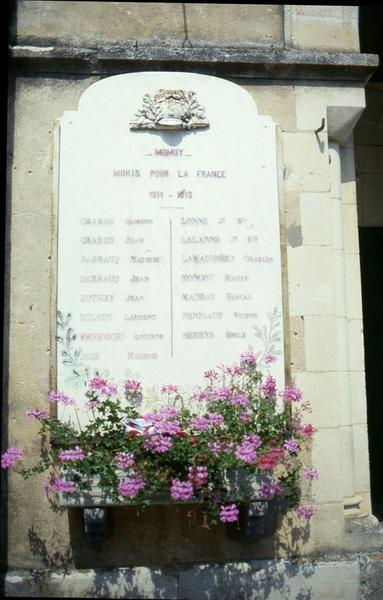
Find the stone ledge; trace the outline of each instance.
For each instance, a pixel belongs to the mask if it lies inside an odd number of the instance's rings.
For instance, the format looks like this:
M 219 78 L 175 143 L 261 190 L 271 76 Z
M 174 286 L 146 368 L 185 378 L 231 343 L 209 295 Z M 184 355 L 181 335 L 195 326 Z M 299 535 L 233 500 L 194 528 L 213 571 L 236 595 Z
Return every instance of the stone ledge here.
M 95 597 L 149 599 L 166 598 L 170 600 L 180 598 L 191 600 L 230 600 L 234 597 L 239 600 L 285 600 L 289 598 L 312 598 L 316 600 L 359 600 L 363 598 L 371 600 L 380 600 L 383 561 L 380 556 L 364 553 L 349 555 L 321 556 L 314 559 L 305 558 L 294 560 L 258 560 L 195 564 L 173 567 L 143 566 L 131 568 L 69 570 L 65 572 L 31 571 L 22 570 L 9 572 L 3 578 L 5 596 L 18 597 L 74 597 L 91 598 Z
M 366 83 L 378 66 L 379 62 L 378 56 L 373 54 L 345 53 L 330 53 L 326 52 L 232 47 L 174 47 L 160 46 L 106 47 L 98 49 L 52 46 L 47 47 L 26 45 L 10 46 L 11 62 L 25 71 L 38 72 L 74 72 L 90 74 L 118 72 L 124 72 L 128 69 L 155 70 L 165 69 L 194 70 L 201 72 L 218 72 L 235 77 L 292 80 L 298 79 Z

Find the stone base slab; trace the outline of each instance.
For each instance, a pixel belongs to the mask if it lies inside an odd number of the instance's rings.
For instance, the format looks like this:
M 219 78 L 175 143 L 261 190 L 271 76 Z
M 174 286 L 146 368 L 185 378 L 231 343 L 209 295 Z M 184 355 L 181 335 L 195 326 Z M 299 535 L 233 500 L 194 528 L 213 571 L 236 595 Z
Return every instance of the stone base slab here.
M 66 573 L 52 572 L 10 572 L 3 576 L 4 593 L 6 597 L 111 598 L 143 599 L 222 600 L 283 600 L 297 598 L 315 600 L 380 600 L 383 587 L 383 552 L 348 555 L 339 555 L 320 559 L 276 560 L 265 560 L 193 565 L 180 567 L 148 567 L 120 568 L 112 570 L 74 570 Z

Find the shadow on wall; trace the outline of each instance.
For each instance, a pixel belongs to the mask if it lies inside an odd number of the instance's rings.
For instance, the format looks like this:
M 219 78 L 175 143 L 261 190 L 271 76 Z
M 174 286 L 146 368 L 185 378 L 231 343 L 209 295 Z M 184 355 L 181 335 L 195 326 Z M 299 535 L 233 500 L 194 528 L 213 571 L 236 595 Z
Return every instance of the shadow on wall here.
M 136 507 L 115 508 L 109 513 L 114 516 L 109 537 L 102 543 L 92 545 L 86 544 L 83 528 L 82 509 L 68 509 L 71 533 L 71 547 L 65 552 L 50 552 L 46 540 L 41 539 L 33 529 L 28 530 L 30 552 L 42 562 L 43 570 L 33 572 L 33 580 L 41 596 L 88 597 L 165 598 L 187 598 L 191 600 L 240 600 L 277 598 L 281 600 L 310 600 L 312 596 L 311 578 L 315 573 L 314 564 L 291 561 L 291 557 L 297 554 L 302 542 L 309 538 L 309 527 L 299 528 L 291 517 L 285 518 L 276 535 L 253 544 L 234 543 L 226 537 L 224 525 L 211 530 L 201 529 L 201 519 L 195 515 L 188 519 L 189 507 L 155 506 L 146 508 L 145 517 L 138 516 Z M 273 556 L 276 548 L 288 556 L 289 560 L 265 559 L 266 555 Z

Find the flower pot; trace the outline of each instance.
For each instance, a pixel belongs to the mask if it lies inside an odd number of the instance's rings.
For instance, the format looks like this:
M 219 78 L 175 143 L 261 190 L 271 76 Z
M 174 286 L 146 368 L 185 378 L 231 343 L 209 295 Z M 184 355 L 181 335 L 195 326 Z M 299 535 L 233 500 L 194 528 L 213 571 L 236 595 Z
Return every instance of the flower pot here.
M 239 521 L 236 523 L 226 523 L 226 534 L 229 539 L 242 543 L 254 543 L 274 534 L 277 528 L 279 509 L 277 500 L 271 500 L 269 501 L 255 501 L 239 505 Z

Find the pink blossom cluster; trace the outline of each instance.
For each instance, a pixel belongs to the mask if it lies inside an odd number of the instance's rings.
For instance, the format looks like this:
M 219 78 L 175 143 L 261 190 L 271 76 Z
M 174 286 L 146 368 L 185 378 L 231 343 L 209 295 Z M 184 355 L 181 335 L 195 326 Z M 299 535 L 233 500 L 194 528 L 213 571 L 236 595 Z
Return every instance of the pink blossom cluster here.
M 234 446 L 232 442 L 222 443 L 212 442 L 208 442 L 208 446 L 210 451 L 214 454 L 217 455 L 222 452 L 225 452 L 229 454 L 229 453 L 233 451 Z
M 154 432 L 161 434 L 166 434 L 172 436 L 177 435 L 181 430 L 180 424 L 177 418 L 179 415 L 179 411 L 174 407 L 162 407 L 158 412 L 154 412 L 145 414 L 144 418 L 153 428 Z
M 194 491 L 191 481 L 181 481 L 177 479 L 173 479 L 171 484 L 170 493 L 172 498 L 179 500 L 188 500 L 192 498 Z
M 291 439 L 286 440 L 283 446 L 286 449 L 290 452 L 298 452 L 299 450 L 299 446 L 298 441 L 294 438 L 289 438 Z
M 143 478 L 139 477 L 130 477 L 125 479 L 119 480 L 118 489 L 120 496 L 132 498 L 136 496 L 140 491 L 144 489 L 145 485 Z
M 61 451 L 59 454 L 59 459 L 62 461 L 82 461 L 85 457 L 84 451 L 81 448 L 77 447 L 74 449 L 70 449 Z
M 75 401 L 64 393 L 59 391 L 53 391 L 49 392 L 48 397 L 50 403 L 60 403 L 66 406 L 73 406 L 75 405 Z
M 134 465 L 135 461 L 133 455 L 130 453 L 120 452 L 116 454 L 115 459 L 116 464 L 119 469 L 126 469 Z
M 45 481 L 43 484 L 44 489 L 48 492 L 55 492 L 74 493 L 76 490 L 76 486 L 75 482 L 62 479 L 60 478 L 54 477 L 49 481 Z
M 93 410 L 93 409 L 97 408 L 98 404 L 98 401 L 94 399 L 93 400 L 89 400 L 86 402 L 85 403 L 85 408 Z
M 204 372 L 204 377 L 210 379 L 217 379 L 218 377 L 218 372 L 214 370 L 208 370 Z
M 198 401 L 206 401 L 208 398 L 208 394 L 207 392 L 203 390 L 199 390 L 199 391 L 194 392 L 192 396 L 193 398 L 194 399 Z
M 258 449 L 259 448 L 261 444 L 261 440 L 259 436 L 257 434 L 253 433 L 251 434 L 245 434 L 243 438 L 243 441 L 251 443 L 254 447 L 256 449 Z
M 233 367 L 226 367 L 225 369 L 225 373 L 232 376 L 236 376 L 236 375 L 240 376 L 244 373 L 243 372 L 240 366 L 235 366 Z
M 118 390 L 117 386 L 98 376 L 96 376 L 89 380 L 89 388 L 93 391 L 97 391 L 100 395 L 104 395 L 110 397 L 118 394 Z
M 14 466 L 18 462 L 24 458 L 24 454 L 23 450 L 15 447 L 11 447 L 1 456 L 1 468 L 8 468 Z
M 48 413 L 45 409 L 41 409 L 38 408 L 34 409 L 29 409 L 26 413 L 27 417 L 33 419 L 39 419 L 44 420 L 48 418 L 49 417 Z
M 128 401 L 129 400 L 133 400 L 138 401 L 142 400 L 143 394 L 140 381 L 135 380 L 126 380 L 124 383 L 125 395 Z
M 263 393 L 268 396 L 272 396 L 275 394 L 276 390 L 276 382 L 275 378 L 271 375 L 268 375 L 265 382 L 260 386 L 260 388 Z
M 247 406 L 248 402 L 248 397 L 246 393 L 240 393 L 232 396 L 230 400 L 230 404 L 232 405 Z
M 303 477 L 307 480 L 317 480 L 319 475 L 319 473 L 317 469 L 309 467 L 304 467 L 302 470 Z
M 208 472 L 208 468 L 205 466 L 195 466 L 197 467 L 190 466 L 188 470 L 188 480 L 197 485 L 204 485 L 207 483 L 209 475 Z
M 239 508 L 238 510 L 236 503 L 231 503 L 233 504 L 226 505 L 222 505 L 220 508 L 220 512 L 219 517 L 220 521 L 224 523 L 229 522 L 234 522 L 238 521 L 239 517 Z
M 243 369 L 246 370 L 251 370 L 255 369 L 257 362 L 257 356 L 252 352 L 248 351 L 241 354 L 240 358 L 240 362 Z
M 210 427 L 222 425 L 224 422 L 224 417 L 219 413 L 212 412 L 207 416 L 201 416 L 195 417 L 190 420 L 190 425 L 191 429 L 206 430 Z
M 239 419 L 243 422 L 249 422 L 251 420 L 251 416 L 246 410 L 239 415 Z
M 161 394 L 170 394 L 174 393 L 178 394 L 179 392 L 179 386 L 171 384 L 168 384 L 161 387 Z
M 302 505 L 298 507 L 296 511 L 299 517 L 304 518 L 308 520 L 313 516 L 315 512 L 315 508 L 312 506 L 307 505 L 307 506 Z
M 261 486 L 260 494 L 262 499 L 270 499 L 275 495 L 279 496 L 283 496 L 284 494 L 284 489 L 282 485 L 278 482 L 273 482 L 269 483 L 267 482 L 263 482 Z
M 275 355 L 271 353 L 266 354 L 266 355 L 264 359 L 265 364 L 270 364 L 276 361 L 277 360 Z
M 211 396 L 212 400 L 228 400 L 230 399 L 232 395 L 232 391 L 227 386 L 223 386 L 219 388 L 213 388 L 211 391 Z
M 242 444 L 238 445 L 235 452 L 235 455 L 238 460 L 241 460 L 249 464 L 256 462 L 256 447 L 253 443 L 245 440 Z
M 285 402 L 290 404 L 294 402 L 299 402 L 302 398 L 302 391 L 298 388 L 291 386 L 286 386 L 282 394 L 282 396 Z
M 313 436 L 314 432 L 315 431 L 313 426 L 311 424 L 307 424 L 305 425 L 301 425 L 298 427 L 298 431 L 302 436 L 306 438 L 310 438 Z
M 170 437 L 164 435 L 156 434 L 144 441 L 144 448 L 147 450 L 156 452 L 162 454 L 168 451 L 172 447 L 173 443 Z

